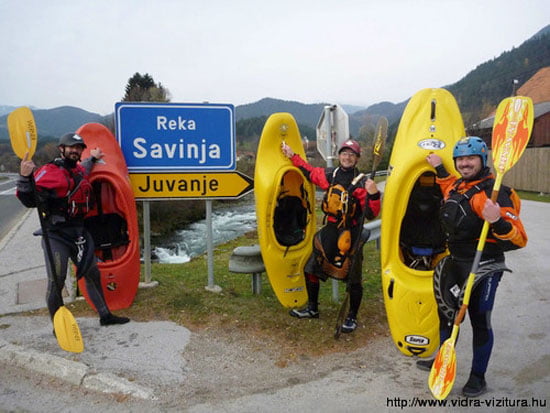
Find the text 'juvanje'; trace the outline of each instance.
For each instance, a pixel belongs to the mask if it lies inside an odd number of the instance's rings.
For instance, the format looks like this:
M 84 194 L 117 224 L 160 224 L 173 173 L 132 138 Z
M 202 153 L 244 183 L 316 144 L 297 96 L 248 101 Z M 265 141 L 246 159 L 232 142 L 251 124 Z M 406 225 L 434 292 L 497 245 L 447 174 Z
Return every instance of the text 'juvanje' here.
M 197 193 L 204 196 L 208 192 L 213 192 L 217 191 L 219 187 L 219 183 L 217 179 L 210 179 L 205 175 L 200 179 L 168 179 L 164 178 L 158 179 L 150 176 L 146 176 L 145 186 L 139 186 L 138 189 L 145 193 L 151 191 L 161 193 L 166 191 L 171 192 L 177 191 L 182 192 L 190 192 Z

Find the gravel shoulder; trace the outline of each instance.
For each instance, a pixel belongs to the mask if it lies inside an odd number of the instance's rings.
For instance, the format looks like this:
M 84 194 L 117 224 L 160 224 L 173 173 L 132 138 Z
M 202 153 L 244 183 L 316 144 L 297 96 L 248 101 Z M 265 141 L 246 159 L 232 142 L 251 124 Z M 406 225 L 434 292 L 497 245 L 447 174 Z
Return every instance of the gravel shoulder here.
M 52 368 L 47 374 L 31 374 L 37 363 L 31 359 L 24 369 L 15 368 L 0 357 L 0 363 L 5 363 L 1 379 L 5 383 L 31 377 L 36 391 L 44 390 L 43 397 L 60 392 L 69 405 L 73 393 L 77 404 L 87 399 L 90 403 L 116 402 L 120 409 L 148 406 L 154 410 L 186 409 L 203 404 L 213 405 L 242 397 L 263 393 L 272 393 L 282 389 L 322 379 L 336 371 L 359 371 L 371 366 L 387 337 L 373 337 L 360 348 L 353 351 L 346 351 L 347 340 L 354 340 L 351 336 L 343 335 L 324 355 L 313 355 L 304 348 L 294 348 L 285 343 L 275 343 L 272 338 L 226 326 L 209 327 L 192 331 L 168 321 L 132 322 L 122 326 L 100 327 L 96 318 L 77 318 L 85 344 L 85 351 L 79 354 L 67 353 L 60 349 L 53 337 L 49 318 L 42 316 L 0 316 L 0 326 L 3 342 L 19 348 L 88 366 L 90 374 L 100 373 L 109 374 L 151 390 L 155 400 L 140 400 L 121 394 L 104 394 L 80 388 L 59 378 L 61 373 Z M 32 407 L 24 406 L 32 411 Z

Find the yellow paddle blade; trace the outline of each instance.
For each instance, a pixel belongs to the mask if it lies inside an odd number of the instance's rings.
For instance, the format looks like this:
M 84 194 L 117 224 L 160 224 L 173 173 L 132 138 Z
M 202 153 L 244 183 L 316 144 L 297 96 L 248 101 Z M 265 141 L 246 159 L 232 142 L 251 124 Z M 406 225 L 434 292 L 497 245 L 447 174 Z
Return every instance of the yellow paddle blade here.
M 434 361 L 429 377 L 429 387 L 434 397 L 439 400 L 445 399 L 452 389 L 456 375 L 456 361 L 455 342 L 452 338 L 445 341 L 441 347 Z
M 384 143 L 385 143 L 387 135 L 388 121 L 386 117 L 381 117 L 377 123 L 376 132 L 373 150 L 373 155 L 381 156 Z
M 518 96 L 504 99 L 498 106 L 495 116 L 492 137 L 492 156 L 496 172 L 502 174 L 509 170 L 519 159 L 523 153 L 529 140 L 533 126 L 534 118 L 534 110 L 532 100 L 528 97 Z
M 30 153 L 27 159 L 31 159 L 35 152 L 37 143 L 37 130 L 32 112 L 28 107 L 20 107 L 12 111 L 8 116 L 7 121 L 11 144 L 14 153 L 22 160 L 26 152 Z
M 75 318 L 69 310 L 65 306 L 61 306 L 54 315 L 54 328 L 58 343 L 61 348 L 66 351 L 76 353 L 83 352 L 84 346 L 80 330 Z

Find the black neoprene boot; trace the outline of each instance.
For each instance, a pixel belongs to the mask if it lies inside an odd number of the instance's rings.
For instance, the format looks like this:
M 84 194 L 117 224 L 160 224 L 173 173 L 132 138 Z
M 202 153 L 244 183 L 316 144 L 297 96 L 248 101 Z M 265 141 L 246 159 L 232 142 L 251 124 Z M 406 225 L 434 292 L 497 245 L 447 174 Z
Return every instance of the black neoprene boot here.
M 484 377 L 477 374 L 473 372 L 471 372 L 470 376 L 467 382 L 463 388 L 463 395 L 467 397 L 477 397 L 486 392 L 487 387 Z
M 435 359 L 421 359 L 416 361 L 416 366 L 421 370 L 427 371 L 431 371 L 431 369 Z
M 114 315 L 110 313 L 105 316 L 100 317 L 100 325 L 105 326 L 109 325 L 122 324 L 129 323 L 130 319 L 126 317 L 121 317 Z
M 300 318 L 319 318 L 318 303 L 319 288 L 320 288 L 319 282 L 314 282 L 310 280 L 308 276 L 306 276 L 306 288 L 308 295 L 308 304 L 306 308 L 300 309 L 294 309 L 290 310 L 289 314 L 293 317 Z

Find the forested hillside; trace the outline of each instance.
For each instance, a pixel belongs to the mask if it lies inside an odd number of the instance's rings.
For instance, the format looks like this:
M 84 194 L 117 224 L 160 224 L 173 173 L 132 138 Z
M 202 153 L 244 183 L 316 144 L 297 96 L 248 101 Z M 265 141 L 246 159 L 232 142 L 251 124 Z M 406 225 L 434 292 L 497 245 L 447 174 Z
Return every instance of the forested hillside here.
M 550 66 L 550 25 L 518 47 L 503 53 L 498 57 L 480 65 L 458 82 L 447 87 L 457 100 L 462 112 L 466 127 L 490 114 L 504 97 L 509 96 L 537 72 L 541 68 Z

